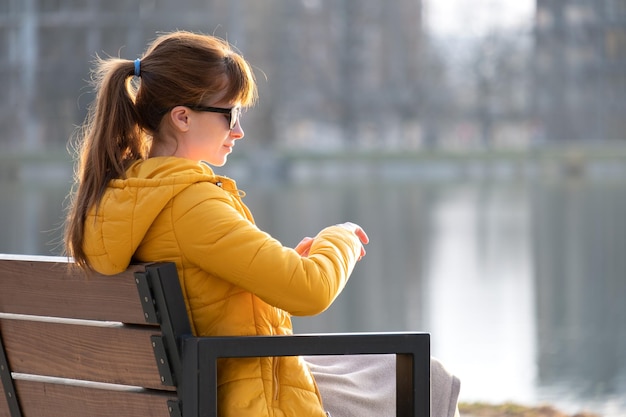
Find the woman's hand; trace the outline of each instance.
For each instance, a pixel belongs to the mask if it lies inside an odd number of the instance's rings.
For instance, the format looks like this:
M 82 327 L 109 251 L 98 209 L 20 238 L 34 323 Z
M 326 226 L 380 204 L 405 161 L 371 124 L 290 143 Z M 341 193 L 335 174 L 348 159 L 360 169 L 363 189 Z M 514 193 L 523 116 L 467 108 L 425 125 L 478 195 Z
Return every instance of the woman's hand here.
M 365 256 L 366 252 L 363 245 L 369 243 L 369 239 L 367 235 L 363 229 L 359 226 L 350 222 L 345 223 L 336 225 L 338 226 L 347 229 L 353 232 L 358 237 L 362 244 L 361 249 L 359 260 L 364 256 Z M 294 248 L 297 253 L 304 257 L 308 256 L 309 252 L 315 238 L 306 237 Z
M 302 241 L 293 249 L 299 254 L 303 257 L 307 257 L 314 239 L 310 237 L 306 237 L 302 239 Z

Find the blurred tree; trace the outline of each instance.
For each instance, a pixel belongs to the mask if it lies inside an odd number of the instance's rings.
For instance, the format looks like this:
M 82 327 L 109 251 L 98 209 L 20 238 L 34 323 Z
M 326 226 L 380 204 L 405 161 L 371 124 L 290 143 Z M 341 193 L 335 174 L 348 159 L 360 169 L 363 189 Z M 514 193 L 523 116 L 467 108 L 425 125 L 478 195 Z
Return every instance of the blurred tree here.
M 481 146 L 493 146 L 496 141 L 496 130 L 498 126 L 519 124 L 526 121 L 529 112 L 528 103 L 530 83 L 529 71 L 530 65 L 530 52 L 528 42 L 528 36 L 524 33 L 495 30 L 489 32 L 478 41 L 471 56 L 471 61 L 468 67 L 470 76 L 473 81 L 475 98 L 474 115 L 479 127 Z
M 475 126 L 486 145 L 499 142 L 507 125 L 519 125 L 527 118 L 528 66 L 527 37 L 525 33 L 498 31 L 452 49 L 423 32 L 421 1 L 401 0 L 391 6 L 376 1 L 268 0 L 261 3 L 250 0 L 217 1 L 211 0 L 181 0 L 176 3 L 160 0 L 129 2 L 122 0 L 12 0 L 0 9 L 0 48 L 9 52 L 0 56 L 0 67 L 8 90 L 0 118 L 3 143 L 11 142 L 16 149 L 63 148 L 74 127 L 82 122 L 92 95 L 86 83 L 94 54 L 136 58 L 157 32 L 180 29 L 210 33 L 226 38 L 255 65 L 262 104 L 246 116 L 246 127 L 255 140 L 245 145 L 254 148 L 338 149 L 349 144 L 350 148 L 399 150 L 441 145 L 462 126 Z M 537 98 L 537 108 L 549 118 L 557 107 L 543 103 L 570 92 L 562 88 L 552 95 Z M 542 72 L 538 86 L 560 80 L 551 72 Z M 608 42 L 620 57 L 621 39 L 616 32 Z
M 537 119 L 541 121 L 549 140 L 593 140 L 626 139 L 626 124 L 623 117 L 626 112 L 626 0 L 610 0 L 599 2 L 580 0 L 537 0 L 537 12 L 535 32 L 535 107 Z

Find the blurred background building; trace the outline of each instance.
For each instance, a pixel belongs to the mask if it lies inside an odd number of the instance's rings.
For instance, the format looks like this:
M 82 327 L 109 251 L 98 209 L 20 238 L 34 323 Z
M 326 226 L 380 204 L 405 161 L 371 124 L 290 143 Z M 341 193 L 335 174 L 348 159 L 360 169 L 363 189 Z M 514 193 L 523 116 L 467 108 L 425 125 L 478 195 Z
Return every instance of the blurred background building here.
M 216 34 L 229 40 L 256 66 L 262 102 L 251 114 L 246 127 L 255 132 L 256 143 L 289 149 L 340 149 L 348 145 L 361 149 L 414 150 L 435 147 L 525 147 L 536 142 L 626 140 L 626 0 L 587 1 L 537 0 L 535 27 L 494 30 L 453 51 L 424 29 L 423 5 L 417 0 L 402 0 L 389 7 L 377 1 L 269 0 L 262 3 L 249 0 L 216 1 L 196 0 L 167 1 L 82 0 L 7 0 L 0 4 L 0 90 L 0 142 L 5 150 L 34 151 L 63 148 L 74 127 L 81 122 L 92 96 L 87 84 L 90 64 L 96 54 L 135 59 L 157 32 L 179 28 Z

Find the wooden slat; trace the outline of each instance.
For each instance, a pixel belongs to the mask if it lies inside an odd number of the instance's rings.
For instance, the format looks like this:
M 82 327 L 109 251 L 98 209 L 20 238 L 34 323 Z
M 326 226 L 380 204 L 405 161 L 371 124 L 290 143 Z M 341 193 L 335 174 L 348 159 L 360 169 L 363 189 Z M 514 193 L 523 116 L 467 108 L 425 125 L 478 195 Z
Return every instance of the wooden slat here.
M 0 328 L 11 371 L 19 373 L 96 381 L 161 389 L 168 389 L 162 385 L 151 343 L 150 336 L 159 333 L 157 328 L 142 326 L 95 327 L 78 324 L 68 324 L 4 319 L 0 319 Z
M 167 394 L 160 392 L 135 392 L 113 391 L 91 388 L 20 380 L 16 380 L 16 389 L 21 400 L 23 417 L 71 417 L 75 416 L 104 417 L 169 417 L 167 400 L 175 400 L 175 393 Z
M 131 266 L 126 272 L 113 276 L 106 276 L 95 274 L 87 276 L 75 267 L 71 268 L 64 257 L 42 257 L 7 255 L 0 255 L 0 312 L 84 319 L 115 321 L 130 323 L 145 323 L 144 315 L 139 298 L 133 272 L 139 270 L 143 270 L 143 266 Z

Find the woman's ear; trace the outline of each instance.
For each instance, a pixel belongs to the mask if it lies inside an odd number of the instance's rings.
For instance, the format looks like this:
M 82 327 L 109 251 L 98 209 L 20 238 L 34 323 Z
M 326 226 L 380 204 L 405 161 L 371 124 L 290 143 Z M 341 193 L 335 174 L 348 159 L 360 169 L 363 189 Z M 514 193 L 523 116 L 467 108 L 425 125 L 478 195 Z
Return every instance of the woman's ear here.
M 189 130 L 190 120 L 190 111 L 188 107 L 182 106 L 177 106 L 169 111 L 169 117 L 173 127 L 181 132 L 185 132 Z

